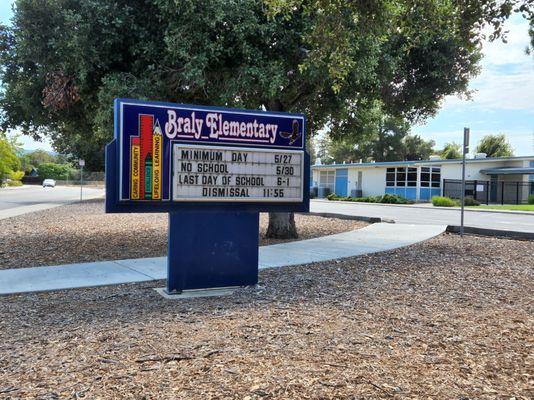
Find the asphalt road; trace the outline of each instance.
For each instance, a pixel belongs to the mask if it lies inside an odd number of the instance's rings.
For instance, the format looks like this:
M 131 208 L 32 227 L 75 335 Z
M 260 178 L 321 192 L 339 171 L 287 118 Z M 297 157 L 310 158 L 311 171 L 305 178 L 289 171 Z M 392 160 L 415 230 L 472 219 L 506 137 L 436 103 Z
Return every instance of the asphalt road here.
M 29 212 L 50 208 L 80 200 L 80 187 L 57 186 L 54 188 L 44 188 L 40 186 L 29 185 L 27 186 L 12 188 L 6 188 L 0 189 L 0 219 L 23 214 Z M 83 199 L 88 199 L 104 196 L 104 188 L 83 187 Z
M 376 205 L 370 204 L 337 202 L 320 200 L 311 200 L 310 211 L 315 212 L 326 212 L 357 216 L 376 217 L 391 219 L 398 223 L 452 225 L 460 225 L 460 211 L 456 209 L 404 206 Z M 465 226 L 481 228 L 514 231 L 529 232 L 534 233 L 534 213 L 530 215 L 496 212 L 465 211 Z

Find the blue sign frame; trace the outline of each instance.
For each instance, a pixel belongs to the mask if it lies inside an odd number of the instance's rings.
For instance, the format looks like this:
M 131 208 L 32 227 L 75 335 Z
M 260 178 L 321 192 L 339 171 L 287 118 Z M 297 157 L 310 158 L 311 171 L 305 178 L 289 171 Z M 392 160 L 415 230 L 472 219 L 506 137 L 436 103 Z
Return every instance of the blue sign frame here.
M 115 131 L 114 140 L 106 146 L 106 213 L 169 212 L 167 273 L 167 293 L 180 293 L 184 290 L 222 287 L 256 285 L 258 276 L 259 212 L 309 212 L 310 159 L 306 150 L 305 115 L 142 101 L 129 99 L 116 99 L 114 104 L 115 114 Z M 208 144 L 212 147 L 252 149 L 289 149 L 302 152 L 304 166 L 299 176 L 302 181 L 302 201 L 287 202 L 257 201 L 182 201 L 172 201 L 171 184 L 172 148 L 176 144 Z
M 306 117 L 300 114 L 190 105 L 128 99 L 116 99 L 114 104 L 115 118 L 114 140 L 106 147 L 106 212 L 166 212 L 205 209 L 223 211 L 272 212 L 309 212 L 309 192 L 305 183 L 310 180 L 310 167 L 309 156 L 306 150 Z M 268 149 L 283 149 L 302 150 L 304 158 L 303 185 L 302 202 L 281 202 L 249 201 L 245 202 L 211 201 L 198 202 L 194 201 L 173 202 L 171 192 L 171 169 L 172 147 L 174 143 L 195 144 L 206 144 L 211 146 Z M 133 200 L 129 198 L 131 181 L 129 176 L 130 172 L 124 165 L 130 162 L 132 146 L 132 141 L 141 136 L 143 118 L 148 119 L 148 125 L 157 123 L 162 139 L 161 198 L 157 200 Z M 226 121 L 233 124 L 233 129 L 224 130 Z M 239 136 L 236 136 L 235 126 L 239 124 Z M 273 126 L 277 126 L 276 135 L 273 135 Z M 168 117 L 174 112 L 174 118 Z

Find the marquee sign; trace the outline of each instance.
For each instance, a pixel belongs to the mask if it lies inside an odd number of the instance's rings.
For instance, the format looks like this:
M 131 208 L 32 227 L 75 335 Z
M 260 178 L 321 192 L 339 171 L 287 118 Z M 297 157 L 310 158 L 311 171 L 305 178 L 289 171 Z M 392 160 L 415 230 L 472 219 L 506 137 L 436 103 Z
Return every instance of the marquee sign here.
M 253 285 L 258 281 L 259 212 L 305 212 L 309 210 L 309 196 L 308 185 L 310 177 L 309 156 L 305 150 L 305 118 L 302 114 L 279 113 L 120 99 L 115 101 L 115 138 L 106 148 L 106 212 L 169 212 L 169 239 L 167 292 L 172 293 L 190 289 Z
M 124 99 L 116 99 L 115 104 L 115 137 L 113 163 L 106 162 L 107 170 L 115 169 L 109 183 L 115 189 L 109 193 L 108 209 L 115 211 L 168 211 L 199 204 L 238 209 L 241 203 L 247 210 L 266 211 L 307 211 L 309 168 L 308 156 L 305 150 L 305 117 L 300 114 L 281 113 L 152 102 Z
M 302 180 L 304 163 L 302 151 L 289 150 L 251 149 L 235 147 L 198 146 L 194 145 L 175 144 L 173 148 L 173 201 L 209 201 L 214 199 L 222 201 L 256 201 L 301 202 L 303 195 L 303 184 Z

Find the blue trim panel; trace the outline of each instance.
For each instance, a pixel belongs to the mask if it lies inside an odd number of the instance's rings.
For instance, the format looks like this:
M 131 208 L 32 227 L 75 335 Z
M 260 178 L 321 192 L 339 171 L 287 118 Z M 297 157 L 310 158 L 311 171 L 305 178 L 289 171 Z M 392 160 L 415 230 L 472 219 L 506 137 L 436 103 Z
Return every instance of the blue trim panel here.
M 337 171 L 336 169 L 335 182 L 335 193 L 340 196 L 347 196 L 348 186 L 348 169 L 338 169 Z

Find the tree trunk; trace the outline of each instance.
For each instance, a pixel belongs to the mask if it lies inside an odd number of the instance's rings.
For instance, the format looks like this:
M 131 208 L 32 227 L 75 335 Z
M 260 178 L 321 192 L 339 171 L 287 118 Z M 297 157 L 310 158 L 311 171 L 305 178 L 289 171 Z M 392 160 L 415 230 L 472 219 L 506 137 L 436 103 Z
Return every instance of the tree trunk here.
M 266 237 L 269 238 L 283 239 L 298 238 L 298 233 L 296 227 L 294 216 L 294 213 L 279 213 L 269 212 L 269 222 Z M 274 100 L 266 107 L 271 111 L 284 111 L 284 108 L 280 100 Z
M 267 231 L 266 236 L 268 238 L 287 239 L 292 238 L 298 238 L 298 235 L 295 222 L 294 213 L 277 213 L 269 212 L 269 222 Z

